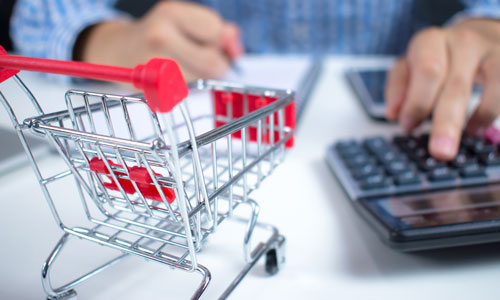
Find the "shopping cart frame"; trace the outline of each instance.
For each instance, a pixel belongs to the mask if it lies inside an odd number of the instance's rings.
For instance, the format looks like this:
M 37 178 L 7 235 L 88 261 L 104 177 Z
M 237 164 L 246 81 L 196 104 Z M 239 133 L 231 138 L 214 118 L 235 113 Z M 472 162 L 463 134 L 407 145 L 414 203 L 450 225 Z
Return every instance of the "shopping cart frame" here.
M 211 278 L 209 270 L 201 264 L 195 263 L 190 265 L 187 259 L 173 256 L 166 256 L 158 257 L 153 255 L 141 254 L 136 251 L 131 251 L 129 247 L 108 243 L 100 239 L 91 237 L 85 232 L 67 226 L 63 223 L 47 189 L 45 185 L 62 177 L 72 175 L 72 172 L 61 173 L 51 177 L 43 177 L 39 170 L 36 160 L 24 136 L 24 131 L 28 130 L 40 135 L 47 136 L 47 132 L 57 132 L 62 135 L 67 134 L 78 134 L 68 129 L 54 128 L 46 124 L 69 116 L 68 112 L 63 111 L 45 114 L 35 98 L 16 74 L 13 78 L 28 96 L 39 115 L 34 117 L 27 118 L 19 122 L 14 111 L 5 97 L 0 93 L 0 100 L 8 112 L 14 126 L 24 147 L 56 221 L 61 228 L 65 232 L 47 259 L 42 270 L 43 286 L 49 299 L 66 299 L 77 295 L 73 288 L 78 284 L 108 268 L 132 253 L 176 268 L 201 273 L 203 278 L 192 298 L 197 300 L 205 290 Z M 235 206 L 225 215 L 214 222 L 214 228 L 227 217 L 234 218 L 231 211 L 241 204 L 250 206 L 252 213 L 248 220 L 242 220 L 248 223 L 248 228 L 244 238 L 244 248 L 247 264 L 221 296 L 221 298 L 226 298 L 262 256 L 266 255 L 266 268 L 269 273 L 275 273 L 278 269 L 278 265 L 284 260 L 283 247 L 285 240 L 275 227 L 257 222 L 259 207 L 257 203 L 247 197 L 249 191 L 245 191 L 243 196 L 239 198 L 235 197 Z M 95 269 L 60 287 L 53 288 L 49 279 L 53 264 L 67 242 L 70 236 L 74 236 L 116 249 L 124 253 Z M 233 134 L 240 131 L 242 135 L 241 140 L 243 145 L 248 142 L 246 129 L 257 120 L 269 118 L 268 127 L 272 127 L 276 123 L 273 119 L 276 111 L 281 111 L 287 106 L 293 103 L 294 93 L 290 91 L 278 90 L 272 90 L 273 95 L 279 99 L 235 120 L 227 120 L 226 124 L 195 137 L 196 147 L 203 147 L 222 137 L 226 137 L 230 139 Z M 242 180 L 247 171 L 257 167 L 262 160 L 276 155 L 282 157 L 285 145 L 293 135 L 293 129 L 288 128 L 285 134 L 283 119 L 283 113 L 278 113 L 281 138 L 277 143 L 270 142 L 269 148 L 262 154 L 260 158 L 245 166 L 238 175 L 233 178 L 233 183 Z M 220 87 L 228 88 L 232 91 L 242 89 L 249 93 L 256 93 L 269 94 L 269 89 L 233 85 L 225 82 L 199 80 L 189 87 L 201 89 Z M 255 249 L 250 249 L 250 241 L 254 227 L 262 227 L 271 233 L 269 239 L 258 244 Z M 148 150 L 166 146 L 156 142 L 141 144 L 135 141 L 125 141 L 110 137 L 110 142 L 118 143 L 130 147 L 141 147 Z M 188 141 L 177 144 L 179 157 L 187 154 L 194 145 Z M 227 182 L 226 187 L 216 190 L 208 200 L 209 206 L 218 198 L 223 196 L 225 189 L 232 184 Z M 203 209 L 210 211 L 203 202 L 191 209 L 190 216 L 200 213 Z M 262 122 L 258 122 L 256 131 L 261 132 L 263 127 Z M 48 138 L 60 150 L 60 145 L 55 142 L 52 136 Z M 274 129 L 268 129 L 271 134 L 271 141 L 274 141 Z M 112 98 L 117 96 L 103 94 L 103 98 Z M 271 172 L 276 162 L 271 162 Z M 70 91 L 69 94 L 74 93 L 87 93 L 83 92 Z M 92 138 L 87 134 L 82 134 L 86 138 Z M 260 178 L 258 184 L 265 178 Z M 138 101 L 145 101 L 138 97 Z

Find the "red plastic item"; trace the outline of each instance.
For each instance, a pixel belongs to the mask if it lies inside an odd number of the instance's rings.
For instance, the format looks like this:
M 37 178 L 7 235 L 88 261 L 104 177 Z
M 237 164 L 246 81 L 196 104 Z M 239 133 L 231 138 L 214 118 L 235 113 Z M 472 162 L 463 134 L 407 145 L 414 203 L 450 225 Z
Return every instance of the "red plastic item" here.
M 492 125 L 486 130 L 484 134 L 484 138 L 494 145 L 496 146 L 500 144 L 500 130 L 496 128 L 496 127 Z
M 9 55 L 0 45 L 0 83 L 14 75 L 21 70 L 59 74 L 98 80 L 132 83 L 137 88 L 143 91 L 148 104 L 152 111 L 159 112 L 169 112 L 188 95 L 188 88 L 184 80 L 181 72 L 175 60 L 167 59 L 153 58 L 143 65 L 138 65 L 134 68 L 129 68 L 92 64 L 80 62 L 53 60 Z
M 216 116 L 228 116 L 227 107 L 228 102 L 232 102 L 232 118 L 238 118 L 244 116 L 244 97 L 242 93 L 221 91 L 213 91 L 214 102 L 215 108 L 214 108 Z M 259 95 L 247 95 L 249 113 L 269 104 L 279 99 L 275 97 L 263 97 Z M 284 116 L 284 125 L 289 127 L 295 130 L 295 102 L 293 102 L 285 107 Z M 268 116 L 263 125 L 262 142 L 269 145 L 270 139 L 270 130 L 263 127 L 268 127 L 270 121 Z M 274 119 L 275 128 L 274 133 L 274 143 L 280 141 L 278 127 L 279 121 L 277 112 L 274 112 Z M 253 127 L 249 127 L 249 140 L 256 142 L 257 140 L 257 128 Z M 294 141 L 294 135 L 284 145 L 289 148 L 293 147 Z M 220 121 L 216 121 L 214 126 L 218 127 L 223 125 L 227 122 Z M 237 138 L 241 138 L 241 131 L 233 133 L 233 137 Z
M 122 172 L 114 171 L 114 174 L 119 178 L 117 178 L 123 190 L 128 194 L 135 194 L 136 190 L 131 182 L 134 181 L 144 198 L 150 199 L 155 201 L 162 202 L 162 199 L 156 187 L 152 185 L 153 181 L 145 167 L 139 167 L 135 166 L 128 169 L 129 171 L 130 180 L 121 178 L 118 176 L 126 176 L 126 174 Z M 91 170 L 97 173 L 109 175 L 110 173 L 103 160 L 93 156 L 89 164 Z M 162 190 L 167 200 L 171 204 L 175 199 L 175 193 L 172 188 L 162 187 Z M 104 187 L 115 191 L 119 191 L 118 185 L 113 180 L 111 176 L 107 176 L 110 182 L 102 183 Z M 110 160 L 107 162 L 113 167 L 123 168 L 121 165 L 117 164 Z M 154 172 L 155 175 L 162 176 L 158 173 Z

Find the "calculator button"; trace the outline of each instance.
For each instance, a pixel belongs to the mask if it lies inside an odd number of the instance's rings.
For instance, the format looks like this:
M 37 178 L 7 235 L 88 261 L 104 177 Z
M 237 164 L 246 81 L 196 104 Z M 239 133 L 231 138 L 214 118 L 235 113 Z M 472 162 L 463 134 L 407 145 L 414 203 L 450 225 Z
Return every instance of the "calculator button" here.
M 421 182 L 420 178 L 419 177 L 415 172 L 411 171 L 407 171 L 405 172 L 400 174 L 395 177 L 395 183 L 398 185 L 404 185 L 417 184 Z
M 349 168 L 358 168 L 365 165 L 374 163 L 374 160 L 370 157 L 366 155 L 362 154 L 359 154 L 357 155 L 345 160 L 346 163 Z
M 375 154 L 387 152 L 386 151 L 391 148 L 389 144 L 384 138 L 380 137 L 376 137 L 374 138 L 370 138 L 365 140 L 364 143 L 365 147 L 371 152 Z
M 361 155 L 366 155 L 366 151 L 362 148 L 359 146 L 355 146 L 351 147 L 339 149 L 339 154 L 345 159 L 350 158 L 354 156 Z
M 377 159 L 382 163 L 386 165 L 391 163 L 395 161 L 400 161 L 404 160 L 404 157 L 400 154 L 390 149 L 387 149 L 385 152 L 377 154 Z
M 339 150 L 355 147 L 358 147 L 359 145 L 357 141 L 353 140 L 344 140 L 337 142 L 335 145 L 335 147 Z
M 458 168 L 462 168 L 469 165 L 473 165 L 477 164 L 477 158 L 469 155 L 464 152 L 459 152 L 456 157 L 453 161 L 452 163 L 453 165 L 454 166 Z
M 411 137 L 403 137 L 405 138 L 398 139 L 397 146 L 398 144 L 399 148 L 406 152 L 411 152 L 419 146 L 419 144 L 417 140 L 415 138 Z
M 489 154 L 495 150 L 495 146 L 488 142 L 483 140 L 478 140 L 480 141 L 477 141 L 470 147 L 469 148 L 470 151 L 477 155 Z
M 370 176 L 363 180 L 359 183 L 361 188 L 363 189 L 367 189 L 380 188 L 388 186 L 388 182 L 386 177 L 383 175 L 373 175 L 375 176 Z
M 428 157 L 429 155 L 429 154 L 426 147 L 419 147 L 408 153 L 408 156 L 413 160 L 419 161 L 424 159 Z
M 431 157 L 427 157 L 427 158 L 420 160 L 418 164 L 419 168 L 425 171 L 430 171 L 437 168 L 441 168 L 446 166 L 446 162 L 436 160 L 435 158 Z
M 488 166 L 493 166 L 500 165 L 500 156 L 498 153 L 494 152 L 481 156 L 480 161 L 484 164 Z
M 466 136 L 462 138 L 461 144 L 466 148 L 470 150 L 473 149 L 475 144 L 482 141 L 481 138 L 468 136 Z
M 482 177 L 486 176 L 485 170 L 484 167 L 481 166 L 477 164 L 473 164 L 464 167 L 460 169 L 460 175 L 465 178 L 478 177 Z
M 410 171 L 410 167 L 408 163 L 400 160 L 401 161 L 395 161 L 390 163 L 386 165 L 386 169 L 389 174 L 393 175 L 397 175 L 403 173 L 407 171 Z
M 450 180 L 455 179 L 456 173 L 456 172 L 452 170 L 447 167 L 440 167 L 434 169 L 430 171 L 428 176 L 431 181 L 439 181 Z
M 354 178 L 359 180 L 374 175 L 384 175 L 383 171 L 379 167 L 374 164 L 368 164 L 357 168 L 351 169 L 351 173 Z

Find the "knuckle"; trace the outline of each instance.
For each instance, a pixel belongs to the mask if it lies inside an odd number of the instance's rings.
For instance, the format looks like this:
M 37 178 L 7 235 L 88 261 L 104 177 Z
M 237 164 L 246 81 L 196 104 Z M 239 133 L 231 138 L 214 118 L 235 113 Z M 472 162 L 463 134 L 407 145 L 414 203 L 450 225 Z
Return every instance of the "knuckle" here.
M 148 46 L 153 48 L 160 47 L 167 49 L 171 46 L 172 32 L 170 27 L 167 22 L 160 22 L 158 23 L 150 24 L 147 29 L 144 33 L 144 37 L 145 41 Z
M 458 42 L 468 45 L 472 45 L 476 43 L 477 43 L 480 38 L 479 34 L 475 31 L 471 29 L 463 27 L 460 27 L 455 30 L 453 35 Z
M 453 91 L 458 92 L 463 91 L 467 88 L 468 82 L 465 76 L 461 74 L 456 74 L 452 75 L 448 78 L 447 83 L 448 87 Z
M 433 79 L 437 79 L 441 78 L 444 74 L 445 70 L 445 63 L 438 59 L 434 57 L 421 57 L 421 61 L 417 66 L 417 71 L 421 72 L 425 77 Z

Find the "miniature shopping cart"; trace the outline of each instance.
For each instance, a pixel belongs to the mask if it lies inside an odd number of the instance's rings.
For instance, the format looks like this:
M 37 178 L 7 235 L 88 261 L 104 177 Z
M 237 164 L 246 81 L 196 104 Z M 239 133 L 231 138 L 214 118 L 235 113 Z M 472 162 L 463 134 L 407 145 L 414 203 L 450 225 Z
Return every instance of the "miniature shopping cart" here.
M 0 90 L 0 100 L 7 111 L 26 151 L 54 218 L 64 233 L 43 266 L 42 279 L 44 289 L 49 299 L 66 299 L 76 296 L 75 286 L 131 254 L 164 264 L 177 269 L 200 273 L 204 277 L 191 298 L 198 299 L 205 290 L 211 278 L 209 270 L 198 262 L 198 256 L 209 236 L 216 233 L 219 225 L 226 219 L 239 219 L 233 212 L 240 206 L 250 207 L 250 216 L 245 219 L 247 229 L 243 237 L 244 267 L 220 297 L 225 299 L 261 257 L 265 257 L 265 268 L 268 273 L 275 273 L 284 259 L 283 251 L 284 238 L 275 227 L 257 222 L 259 205 L 248 197 L 284 158 L 285 150 L 293 145 L 294 121 L 294 95 L 291 91 L 257 88 L 216 81 L 200 80 L 187 87 L 176 64 L 170 60 L 156 59 L 132 69 L 11 56 L 0 48 L 0 81 L 13 82 L 24 93 L 36 112 L 33 116 L 20 118 L 14 107 L 18 99 L 6 99 L 5 90 Z M 65 95 L 66 110 L 46 112 L 17 75 L 18 69 L 63 74 L 94 79 L 130 82 L 143 91 L 145 95 L 134 97 L 70 90 Z M 71 235 L 118 250 L 122 254 L 67 284 L 56 288 L 51 285 L 49 273 L 53 264 Z M 57 151 L 64 167 L 48 175 L 42 173 L 39 160 L 32 153 L 25 137 L 26 130 L 44 136 Z M 261 228 L 269 234 L 262 241 L 250 243 L 255 228 Z M 73 218 L 74 210 L 68 214 L 61 207 L 67 207 L 69 201 L 74 209 L 81 210 L 83 217 Z M 74 186 L 74 195 L 57 193 L 63 185 L 66 192 L 69 186 Z

